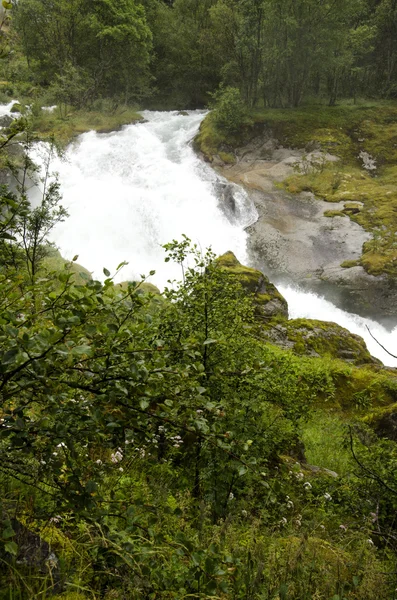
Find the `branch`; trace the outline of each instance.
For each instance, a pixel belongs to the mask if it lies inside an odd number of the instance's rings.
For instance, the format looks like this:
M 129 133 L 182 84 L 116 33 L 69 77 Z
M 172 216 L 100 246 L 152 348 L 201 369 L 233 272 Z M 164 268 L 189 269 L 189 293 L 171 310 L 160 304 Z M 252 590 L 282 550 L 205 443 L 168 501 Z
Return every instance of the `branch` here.
M 397 359 L 397 356 L 391 353 L 381 344 L 380 343 L 373 335 L 370 330 L 368 326 L 366 324 L 366 328 L 374 341 L 389 355 L 394 358 Z
M 379 483 L 389 491 L 396 495 L 397 495 L 397 490 L 391 487 L 381 478 L 374 472 L 364 465 L 357 457 L 354 450 L 353 444 L 353 440 L 352 429 L 349 425 L 350 448 L 354 459 L 359 466 L 362 470 L 369 477 Z

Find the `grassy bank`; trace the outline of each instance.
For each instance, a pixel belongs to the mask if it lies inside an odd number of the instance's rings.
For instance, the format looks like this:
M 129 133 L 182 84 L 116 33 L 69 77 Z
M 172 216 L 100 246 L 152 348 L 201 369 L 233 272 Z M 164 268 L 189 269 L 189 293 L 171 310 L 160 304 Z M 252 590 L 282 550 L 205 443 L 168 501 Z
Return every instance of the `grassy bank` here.
M 34 131 L 42 138 L 54 137 L 62 146 L 66 146 L 74 137 L 91 130 L 101 133 L 105 133 L 116 130 L 125 125 L 138 122 L 143 119 L 134 107 L 122 106 L 112 110 L 105 108 L 101 110 L 76 110 L 71 108 L 66 110 L 57 108 L 51 112 L 43 110 L 39 108 L 32 113 L 32 126 Z

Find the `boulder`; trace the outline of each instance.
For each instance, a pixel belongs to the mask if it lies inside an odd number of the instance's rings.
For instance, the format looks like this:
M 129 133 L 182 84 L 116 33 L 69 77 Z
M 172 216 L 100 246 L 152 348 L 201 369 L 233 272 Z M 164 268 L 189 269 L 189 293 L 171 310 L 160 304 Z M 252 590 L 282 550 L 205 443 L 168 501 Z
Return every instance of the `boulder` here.
M 369 364 L 381 365 L 380 361 L 370 355 L 365 343 L 361 337 L 334 323 L 304 319 L 295 319 L 282 323 L 278 323 L 273 326 L 270 324 L 265 331 L 265 337 L 275 344 L 286 349 L 290 349 L 296 354 L 316 357 L 325 356 L 342 360 L 356 365 Z
M 12 122 L 13 122 L 14 118 L 7 114 L 5 115 L 0 116 L 0 127 L 5 127 L 5 128 L 9 127 Z
M 286 300 L 264 274 L 258 270 L 244 266 L 237 259 L 233 253 L 229 251 L 217 259 L 218 265 L 223 269 L 236 276 L 243 288 L 253 295 L 255 310 L 255 315 L 258 321 L 266 322 L 275 317 L 279 317 L 288 318 L 288 305 Z

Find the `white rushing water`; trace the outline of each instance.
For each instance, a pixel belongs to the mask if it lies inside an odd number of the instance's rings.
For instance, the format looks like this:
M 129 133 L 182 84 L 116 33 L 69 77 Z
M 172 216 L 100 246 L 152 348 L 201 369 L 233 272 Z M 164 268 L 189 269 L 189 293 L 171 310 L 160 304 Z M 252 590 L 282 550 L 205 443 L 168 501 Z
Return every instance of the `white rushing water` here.
M 391 332 L 375 321 L 363 318 L 357 315 L 346 312 L 336 307 L 330 302 L 319 296 L 314 293 L 304 292 L 290 286 L 278 285 L 278 289 L 288 302 L 290 318 L 304 318 L 335 322 L 353 333 L 360 335 L 365 341 L 368 349 L 371 354 L 381 360 L 385 365 L 390 366 L 397 367 L 397 359 L 393 358 L 379 346 L 369 333 L 367 327 L 378 342 L 392 354 L 397 355 L 397 327 Z
M 165 254 L 162 245 L 185 234 L 204 250 L 210 245 L 217 254 L 233 250 L 241 262 L 246 261 L 246 234 L 243 228 L 255 221 L 257 214 L 245 192 L 235 187 L 236 214 L 228 218 L 219 205 L 216 191 L 222 180 L 214 171 L 197 157 L 190 143 L 206 113 L 192 110 L 186 117 L 175 112 L 168 113 L 144 111 L 143 115 L 147 122 L 125 127 L 120 131 L 107 134 L 86 133 L 70 146 L 66 154 L 66 161 L 58 161 L 51 167 L 59 173 L 64 206 L 71 216 L 51 233 L 51 237 L 66 258 L 70 259 L 75 255 L 79 255 L 78 261 L 92 271 L 95 278 L 103 278 L 103 267 L 108 268 L 113 273 L 119 263 L 128 261 L 128 266 L 124 267 L 117 280 L 132 280 L 155 269 L 156 275 L 150 280 L 161 287 L 165 285 L 168 279 L 181 277 L 180 268 L 164 263 Z
M 161 245 L 186 234 L 203 249 L 210 245 L 217 254 L 232 249 L 242 263 L 247 263 L 245 226 L 255 221 L 257 214 L 244 191 L 235 186 L 233 195 L 236 205 L 235 213 L 222 210 L 218 200 L 220 183 L 226 182 L 196 156 L 190 143 L 206 113 L 192 110 L 186 117 L 174 112 L 144 112 L 145 123 L 125 127 L 120 131 L 108 134 L 86 133 L 68 148 L 65 161 L 57 161 L 55 169 L 59 174 L 64 205 L 71 216 L 53 232 L 52 238 L 67 259 L 79 254 L 79 262 L 92 271 L 95 278 L 103 279 L 103 266 L 113 271 L 119 263 L 125 260 L 130 264 L 122 270 L 118 280 L 135 279 L 153 269 L 157 272 L 151 280 L 162 288 L 168 279 L 181 278 L 179 269 L 164 263 L 164 252 Z M 390 366 L 397 366 L 397 361 L 384 352 L 368 333 L 367 326 L 379 342 L 393 354 L 397 354 L 397 329 L 390 333 L 378 323 L 338 309 L 331 303 L 313 293 L 304 292 L 287 286 L 279 286 L 280 291 L 288 301 L 291 318 L 309 318 L 335 322 L 364 338 L 371 353 Z

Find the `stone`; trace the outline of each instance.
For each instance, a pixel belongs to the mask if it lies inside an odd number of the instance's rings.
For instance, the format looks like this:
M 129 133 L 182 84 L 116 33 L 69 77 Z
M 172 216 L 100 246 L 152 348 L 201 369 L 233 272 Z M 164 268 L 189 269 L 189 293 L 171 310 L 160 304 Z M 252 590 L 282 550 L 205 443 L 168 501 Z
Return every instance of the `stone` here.
M 332 358 L 340 359 L 355 365 L 369 364 L 374 365 L 382 365 L 379 360 L 371 356 L 364 341 L 361 337 L 334 323 L 307 319 L 294 319 L 274 326 L 270 323 L 263 333 L 266 339 L 285 349 L 291 349 L 295 354 L 317 357 L 326 356 Z
M 217 259 L 217 262 L 220 267 L 232 274 L 236 275 L 237 279 L 246 290 L 253 295 L 255 310 L 255 315 L 258 321 L 266 321 L 275 317 L 281 317 L 288 318 L 288 305 L 286 300 L 264 274 L 258 270 L 242 265 L 237 259 L 233 252 L 229 251 Z

